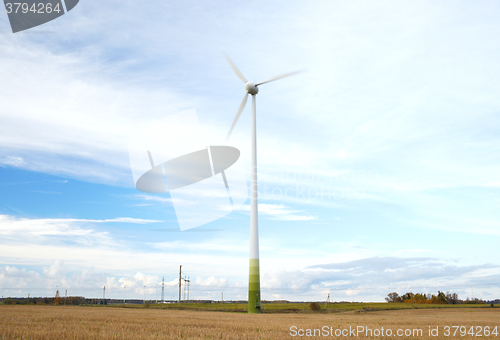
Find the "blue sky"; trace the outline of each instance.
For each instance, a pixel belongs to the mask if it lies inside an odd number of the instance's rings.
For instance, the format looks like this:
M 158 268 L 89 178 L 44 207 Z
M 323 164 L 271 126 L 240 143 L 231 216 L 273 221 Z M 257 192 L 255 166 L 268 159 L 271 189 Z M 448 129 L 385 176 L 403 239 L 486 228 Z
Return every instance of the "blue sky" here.
M 246 299 L 248 269 L 249 204 L 222 219 L 181 233 L 168 195 L 146 194 L 135 190 L 128 155 L 128 141 L 138 128 L 178 112 L 195 108 L 209 146 L 223 143 L 245 90 L 223 57 L 225 51 L 248 79 L 257 81 L 283 73 L 307 68 L 307 72 L 262 86 L 257 98 L 260 205 L 261 282 L 263 299 L 320 300 L 330 294 L 333 300 L 382 301 L 388 293 L 454 291 L 463 299 L 473 296 L 489 299 L 500 297 L 500 261 L 498 255 L 500 228 L 500 133 L 499 2 L 472 3 L 463 1 L 416 2 L 258 1 L 249 4 L 184 2 L 82 1 L 71 12 L 46 25 L 12 35 L 6 15 L 0 18 L 0 292 L 3 296 L 52 295 L 58 287 L 73 295 L 99 297 L 105 284 L 108 297 L 159 298 L 159 282 L 165 276 L 167 298 L 175 298 L 179 264 L 191 280 L 191 297 L 211 299 Z M 230 143 L 240 149 L 247 169 L 250 140 L 250 107 L 245 108 Z

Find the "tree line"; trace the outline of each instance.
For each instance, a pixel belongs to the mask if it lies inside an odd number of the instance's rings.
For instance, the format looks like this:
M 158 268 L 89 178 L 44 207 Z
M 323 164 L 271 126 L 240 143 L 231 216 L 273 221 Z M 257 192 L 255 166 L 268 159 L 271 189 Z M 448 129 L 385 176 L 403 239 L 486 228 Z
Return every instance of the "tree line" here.
M 49 297 L 27 298 L 6 298 L 2 301 L 4 305 L 53 305 L 79 305 L 85 303 L 86 299 L 83 297 L 69 297 L 63 298 L 56 296 L 58 297 Z
M 444 292 L 438 291 L 437 295 L 421 293 L 415 293 L 409 292 L 400 296 L 399 294 L 395 292 L 389 293 L 385 300 L 388 302 L 405 303 L 438 304 L 484 304 L 485 302 L 477 298 L 472 299 L 460 300 L 457 293 L 451 293 L 447 292 L 446 295 Z

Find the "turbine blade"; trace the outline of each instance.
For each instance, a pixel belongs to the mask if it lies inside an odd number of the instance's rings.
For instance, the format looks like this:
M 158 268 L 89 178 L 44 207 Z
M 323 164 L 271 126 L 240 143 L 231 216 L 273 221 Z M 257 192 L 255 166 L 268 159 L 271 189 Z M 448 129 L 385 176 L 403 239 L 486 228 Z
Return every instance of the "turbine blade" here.
M 276 76 L 265 80 L 257 83 L 254 85 L 258 86 L 261 85 L 265 83 L 271 82 L 285 77 L 299 73 L 303 72 L 303 70 L 299 70 L 301 71 L 297 71 L 289 73 Z
M 238 110 L 235 118 L 232 125 L 226 138 L 226 140 L 228 140 L 236 123 L 238 120 L 246 104 L 248 96 L 248 93 L 245 93 L 245 95 L 242 101 Z
M 233 70 L 236 74 L 243 82 L 247 83 L 247 81 L 241 72 L 231 60 L 228 55 L 224 54 L 224 55 L 226 59 L 229 63 L 231 66 Z

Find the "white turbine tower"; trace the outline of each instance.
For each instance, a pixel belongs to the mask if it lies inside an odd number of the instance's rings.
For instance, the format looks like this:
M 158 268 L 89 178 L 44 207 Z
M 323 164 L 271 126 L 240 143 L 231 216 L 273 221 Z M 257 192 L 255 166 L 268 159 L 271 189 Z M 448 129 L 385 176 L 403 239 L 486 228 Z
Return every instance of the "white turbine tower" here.
M 299 72 L 293 72 L 273 77 L 257 83 L 251 81 L 247 81 L 241 72 L 230 59 L 227 55 L 225 57 L 238 77 L 245 83 L 245 88 L 246 92 L 238 110 L 235 118 L 227 136 L 228 139 L 246 104 L 248 95 L 252 95 L 252 110 L 251 165 L 251 203 L 250 226 L 250 245 L 249 278 L 248 309 L 248 313 L 261 313 L 260 277 L 259 260 L 258 214 L 257 189 L 257 156 L 256 125 L 256 95 L 259 91 L 258 86 Z

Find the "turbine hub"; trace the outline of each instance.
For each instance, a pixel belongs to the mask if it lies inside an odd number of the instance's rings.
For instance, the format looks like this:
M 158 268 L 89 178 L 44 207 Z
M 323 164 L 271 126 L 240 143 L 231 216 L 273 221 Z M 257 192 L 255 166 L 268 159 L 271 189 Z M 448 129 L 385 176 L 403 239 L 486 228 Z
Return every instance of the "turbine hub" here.
M 245 84 L 245 88 L 248 93 L 252 95 L 254 95 L 258 93 L 259 91 L 258 87 L 256 86 L 254 82 L 250 81 L 249 81 Z

